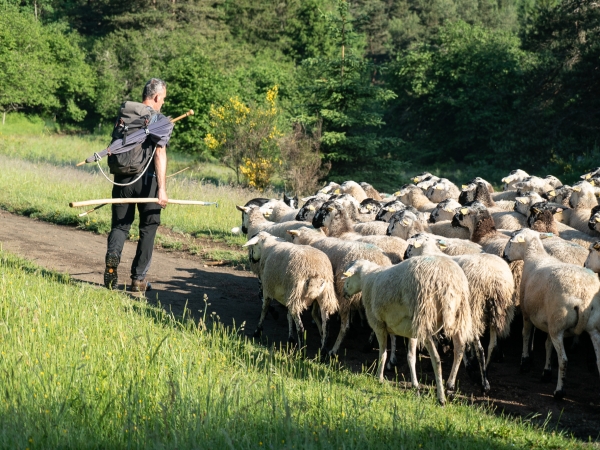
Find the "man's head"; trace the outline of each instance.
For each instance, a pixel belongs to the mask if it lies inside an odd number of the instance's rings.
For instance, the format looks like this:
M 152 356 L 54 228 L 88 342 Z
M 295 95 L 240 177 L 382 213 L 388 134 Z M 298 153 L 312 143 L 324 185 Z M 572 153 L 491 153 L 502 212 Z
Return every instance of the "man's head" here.
M 151 78 L 144 87 L 143 92 L 143 103 L 151 107 L 156 111 L 160 111 L 167 93 L 166 90 L 166 84 L 163 80 L 156 78 Z

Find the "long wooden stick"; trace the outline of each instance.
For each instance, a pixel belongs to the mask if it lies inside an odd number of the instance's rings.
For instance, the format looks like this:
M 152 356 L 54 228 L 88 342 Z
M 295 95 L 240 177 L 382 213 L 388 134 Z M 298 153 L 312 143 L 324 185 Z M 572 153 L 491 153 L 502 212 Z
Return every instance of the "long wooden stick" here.
M 108 199 L 100 199 L 68 203 L 70 207 L 78 207 L 102 204 L 122 204 L 145 203 L 157 203 L 159 198 L 112 198 Z M 169 199 L 167 203 L 169 204 L 192 205 L 206 206 L 215 205 L 218 207 L 218 202 L 208 202 L 188 200 L 181 200 Z

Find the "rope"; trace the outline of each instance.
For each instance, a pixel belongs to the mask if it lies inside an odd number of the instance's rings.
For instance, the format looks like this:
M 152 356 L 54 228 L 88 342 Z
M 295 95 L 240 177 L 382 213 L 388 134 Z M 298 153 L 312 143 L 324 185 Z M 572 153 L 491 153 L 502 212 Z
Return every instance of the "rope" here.
M 99 169 L 102 174 L 108 181 L 114 185 L 123 187 L 131 185 L 137 182 L 142 177 L 149 167 L 149 166 L 153 161 L 154 154 L 155 154 L 156 147 L 155 145 L 152 154 L 146 166 L 137 178 L 132 181 L 128 183 L 118 183 L 110 179 L 103 170 L 99 162 L 101 159 L 97 153 L 94 153 L 94 157 Z

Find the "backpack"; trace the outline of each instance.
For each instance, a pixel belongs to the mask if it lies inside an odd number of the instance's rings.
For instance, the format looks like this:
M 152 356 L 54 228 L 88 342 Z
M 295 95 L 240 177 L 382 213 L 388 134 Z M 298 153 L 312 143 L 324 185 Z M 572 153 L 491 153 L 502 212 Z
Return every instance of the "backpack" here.
M 126 144 L 127 136 L 135 131 L 146 127 L 157 119 L 157 113 L 153 108 L 138 102 L 128 101 L 122 104 L 112 134 L 112 139 L 111 143 L 118 139 L 122 139 L 124 145 Z M 153 145 L 151 139 L 145 139 L 147 140 L 137 145 L 127 152 L 107 156 L 108 164 L 111 174 L 118 175 L 135 175 L 141 173 L 145 168 L 153 153 Z

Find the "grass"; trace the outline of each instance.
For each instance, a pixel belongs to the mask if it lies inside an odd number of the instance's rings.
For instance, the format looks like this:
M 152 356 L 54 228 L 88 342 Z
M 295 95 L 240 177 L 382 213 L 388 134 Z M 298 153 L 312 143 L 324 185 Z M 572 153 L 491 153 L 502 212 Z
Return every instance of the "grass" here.
M 4 193 L 0 198 L 0 207 L 12 212 L 60 224 L 74 225 L 84 229 L 104 234 L 110 230 L 110 207 L 104 207 L 91 214 L 80 218 L 78 214 L 86 208 L 69 208 L 69 202 L 78 200 L 111 197 L 111 186 L 103 177 L 68 167 L 61 167 L 46 163 L 36 163 L 0 155 L 0 164 L 3 168 L 3 175 L 0 179 L 0 190 Z M 204 200 L 219 203 L 219 208 L 213 206 L 203 207 L 169 205 L 161 215 L 163 225 L 184 236 L 204 237 L 236 247 L 245 241 L 244 237 L 232 235 L 230 229 L 240 224 L 240 214 L 235 208 L 235 204 L 244 204 L 250 197 L 250 192 L 244 189 L 199 182 L 182 174 L 179 178 L 170 179 L 168 183 L 168 193 L 171 198 Z
M 334 449 L 423 448 L 439 449 L 462 448 L 584 448 L 583 444 L 554 431 L 537 427 L 527 421 L 497 416 L 485 408 L 470 406 L 457 401 L 440 408 L 431 392 L 418 397 L 392 383 L 379 384 L 370 373 L 354 374 L 344 369 L 323 365 L 294 353 L 258 346 L 244 336 L 243 327 L 228 330 L 219 324 L 207 303 L 200 321 L 191 320 L 187 314 L 181 319 L 126 295 L 73 282 L 68 276 L 52 273 L 0 251 L 0 326 L 2 390 L 0 404 L 0 448 L 229 448 Z

